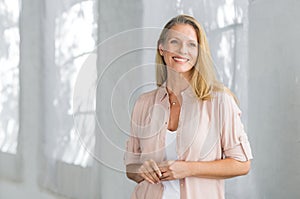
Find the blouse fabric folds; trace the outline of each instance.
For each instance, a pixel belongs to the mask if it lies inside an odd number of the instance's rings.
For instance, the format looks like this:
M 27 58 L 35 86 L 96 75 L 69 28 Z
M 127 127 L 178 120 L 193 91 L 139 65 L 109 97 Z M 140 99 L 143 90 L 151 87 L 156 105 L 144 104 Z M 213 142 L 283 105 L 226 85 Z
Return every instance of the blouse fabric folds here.
M 212 161 L 227 158 L 232 158 L 241 161 L 246 161 L 253 158 L 247 136 L 240 118 L 241 112 L 231 95 L 224 91 L 214 92 L 213 97 L 209 100 L 199 100 L 195 95 L 191 87 L 189 87 L 181 92 L 182 98 L 181 110 L 177 132 L 177 154 L 178 160 L 191 161 Z M 141 164 L 145 161 L 151 159 L 159 163 L 165 160 L 165 137 L 168 125 L 170 112 L 169 97 L 165 86 L 161 86 L 155 90 L 141 95 L 136 102 L 132 113 L 131 124 L 131 134 L 127 142 L 126 152 L 124 156 L 125 165 L 132 164 Z M 208 179 L 196 177 L 187 177 L 180 180 L 180 199 L 224 199 L 224 180 L 220 179 Z M 161 199 L 164 187 L 162 183 L 156 184 L 152 184 L 145 181 L 143 181 L 136 186 L 130 199 Z

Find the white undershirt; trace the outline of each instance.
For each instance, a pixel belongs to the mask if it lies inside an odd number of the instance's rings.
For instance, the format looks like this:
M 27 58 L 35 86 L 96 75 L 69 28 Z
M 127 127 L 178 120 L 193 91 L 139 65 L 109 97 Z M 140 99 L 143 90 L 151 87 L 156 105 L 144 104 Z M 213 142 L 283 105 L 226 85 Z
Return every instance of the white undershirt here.
M 173 131 L 167 130 L 166 134 L 165 143 L 166 160 L 177 160 L 176 145 L 176 131 Z M 179 180 L 171 180 L 169 181 L 163 181 L 164 190 L 162 199 L 180 199 L 180 191 Z

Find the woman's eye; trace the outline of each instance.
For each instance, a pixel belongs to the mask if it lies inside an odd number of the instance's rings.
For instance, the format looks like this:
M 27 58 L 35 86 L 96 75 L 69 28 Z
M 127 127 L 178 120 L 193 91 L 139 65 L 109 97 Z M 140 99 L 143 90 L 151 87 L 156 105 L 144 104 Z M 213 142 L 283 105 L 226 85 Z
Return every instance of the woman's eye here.
M 177 44 L 179 42 L 176 40 L 171 40 L 170 43 L 173 44 Z
M 192 47 L 197 47 L 197 44 L 193 43 L 188 44 Z

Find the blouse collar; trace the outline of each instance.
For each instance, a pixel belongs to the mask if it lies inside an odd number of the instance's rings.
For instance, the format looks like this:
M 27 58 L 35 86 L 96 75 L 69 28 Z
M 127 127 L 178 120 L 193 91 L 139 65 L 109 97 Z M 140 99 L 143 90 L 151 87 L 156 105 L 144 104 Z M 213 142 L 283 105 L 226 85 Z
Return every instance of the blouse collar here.
M 163 101 L 168 95 L 166 84 L 166 82 L 164 82 L 159 88 L 158 86 L 159 96 L 160 101 Z M 191 85 L 190 84 L 187 88 L 182 91 L 181 90 L 181 94 L 182 96 L 186 96 L 192 98 L 196 98 L 196 96 Z

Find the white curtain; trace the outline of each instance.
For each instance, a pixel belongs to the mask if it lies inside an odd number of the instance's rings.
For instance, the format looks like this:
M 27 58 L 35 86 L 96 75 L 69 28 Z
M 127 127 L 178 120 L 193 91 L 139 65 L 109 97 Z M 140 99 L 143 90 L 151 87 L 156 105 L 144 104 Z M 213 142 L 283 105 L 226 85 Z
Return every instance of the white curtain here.
M 93 52 L 96 46 L 97 40 L 97 1 L 93 0 L 64 0 L 62 1 L 45 1 L 44 6 L 44 51 L 45 66 L 44 93 L 44 106 L 45 111 L 44 122 L 44 134 L 41 146 L 43 152 L 40 176 L 40 182 L 43 187 L 59 194 L 74 198 L 97 198 L 99 194 L 98 191 L 96 166 L 93 161 L 92 153 L 94 153 L 95 143 L 95 137 L 94 133 L 95 129 L 95 96 L 90 96 L 94 89 L 89 86 L 94 85 L 97 77 L 96 64 L 96 59 Z M 81 81 L 81 77 L 85 70 L 92 70 L 91 74 L 86 81 Z M 86 98 L 80 95 L 90 95 Z M 87 69 L 87 65 L 92 66 Z
M 20 169 L 18 165 L 20 160 L 20 152 L 18 151 L 19 121 L 19 93 L 20 89 L 19 80 L 20 45 L 19 22 L 21 1 L 17 0 L 4 0 L 0 2 L 0 160 L 1 164 L 0 169 L 0 175 L 9 179 L 19 179 L 20 175 Z

